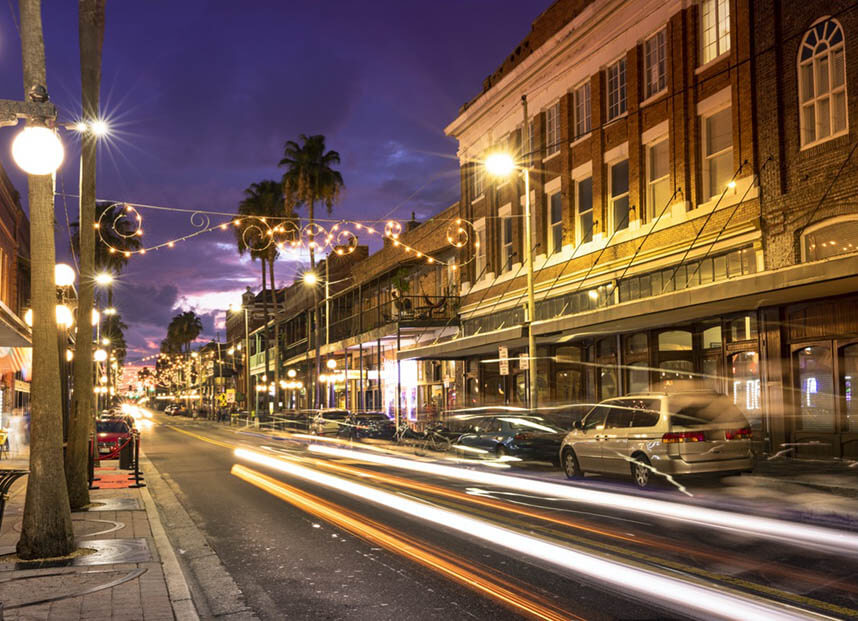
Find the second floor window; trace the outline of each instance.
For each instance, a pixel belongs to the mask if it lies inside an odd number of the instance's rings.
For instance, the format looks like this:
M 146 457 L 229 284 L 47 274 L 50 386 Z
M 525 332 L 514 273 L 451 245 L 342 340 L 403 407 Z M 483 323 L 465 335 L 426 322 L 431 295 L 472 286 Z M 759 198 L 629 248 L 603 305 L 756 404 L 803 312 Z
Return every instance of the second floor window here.
M 545 117 L 546 123 L 545 130 L 546 146 L 546 157 L 560 151 L 560 130 L 559 126 L 560 118 L 560 103 L 558 102 L 547 109 Z
M 549 201 L 549 226 L 550 252 L 553 254 L 561 251 L 563 244 L 562 200 L 562 196 L 560 191 L 550 196 Z
M 593 237 L 593 185 L 592 176 L 576 181 L 576 224 L 578 243 L 584 243 L 592 242 Z
M 485 276 L 486 264 L 486 231 L 485 220 L 482 219 L 475 224 L 475 234 L 476 238 L 474 242 L 475 248 L 475 281 L 478 281 Z
M 624 114 L 627 110 L 626 81 L 626 61 L 624 57 L 612 65 L 607 68 L 607 95 L 608 99 L 607 116 L 608 121 L 612 120 Z
M 649 98 L 663 91 L 666 87 L 666 30 L 662 29 L 645 42 L 645 65 L 646 97 Z
M 646 147 L 647 159 L 646 163 L 647 169 L 647 221 L 651 221 L 659 216 L 664 210 L 671 197 L 669 173 L 669 158 L 668 139 L 664 139 Z
M 586 82 L 574 91 L 574 107 L 575 139 L 585 135 L 591 131 L 591 108 L 590 83 Z
M 799 53 L 799 96 L 801 109 L 800 118 L 802 147 L 832 138 L 847 131 L 846 75 L 845 60 L 845 46 L 843 32 L 839 24 L 830 19 L 817 24 L 805 34 Z
M 720 195 L 734 175 L 732 145 L 732 115 L 731 108 L 727 108 L 702 118 L 703 140 L 703 201 Z
M 703 0 L 700 5 L 702 54 L 702 64 L 706 64 L 730 50 L 730 15 L 729 0 Z
M 480 163 L 473 164 L 471 177 L 472 185 L 472 195 L 471 199 L 473 200 L 480 197 L 484 193 L 483 184 L 483 177 L 482 168 Z
M 612 218 L 612 231 L 618 231 L 629 227 L 629 165 L 628 160 L 623 160 L 609 166 L 610 173 L 609 177 L 610 185 L 610 214 Z
M 501 258 L 503 262 L 501 271 L 507 271 L 512 268 L 513 260 L 513 237 L 512 218 L 507 211 L 507 215 L 502 215 L 501 220 Z

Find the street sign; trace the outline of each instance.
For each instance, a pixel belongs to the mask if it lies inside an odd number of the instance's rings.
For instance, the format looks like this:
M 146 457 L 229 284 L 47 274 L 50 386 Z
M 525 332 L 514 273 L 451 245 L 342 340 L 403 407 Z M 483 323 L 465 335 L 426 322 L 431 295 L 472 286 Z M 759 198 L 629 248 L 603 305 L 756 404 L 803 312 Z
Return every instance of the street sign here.
M 499 358 L 499 371 L 501 376 L 509 375 L 508 347 L 504 346 L 498 346 Z
M 529 357 L 525 354 L 519 354 L 519 370 L 529 370 Z

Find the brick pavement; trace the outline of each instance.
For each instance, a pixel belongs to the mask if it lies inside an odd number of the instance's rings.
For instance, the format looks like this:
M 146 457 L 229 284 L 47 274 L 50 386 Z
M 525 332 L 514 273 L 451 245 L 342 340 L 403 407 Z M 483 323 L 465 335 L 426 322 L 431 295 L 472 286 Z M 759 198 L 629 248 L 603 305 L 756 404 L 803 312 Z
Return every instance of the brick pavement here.
M 73 524 L 79 547 L 87 547 L 87 541 L 99 548 L 99 554 L 80 557 L 80 565 L 47 568 L 25 569 L 0 557 L 0 599 L 5 609 L 0 618 L 6 621 L 33 620 L 168 621 L 189 619 L 188 601 L 182 601 L 182 589 L 174 586 L 171 594 L 162 559 L 167 538 L 154 536 L 151 520 L 157 521 L 160 533 L 160 517 L 146 511 L 154 506 L 150 498 L 145 502 L 148 489 L 96 489 L 91 492 L 92 503 L 107 508 L 116 502 L 124 503 L 115 510 L 94 510 L 73 513 Z M 0 554 L 12 553 L 19 535 L 27 478 L 17 481 L 10 493 L 0 534 Z M 18 459 L 0 461 L 0 468 L 27 468 L 26 460 Z M 173 585 L 178 581 L 187 595 L 187 586 L 180 571 L 168 569 Z M 35 605 L 28 604 L 49 597 L 62 597 L 56 601 Z M 113 546 L 119 546 L 112 557 Z

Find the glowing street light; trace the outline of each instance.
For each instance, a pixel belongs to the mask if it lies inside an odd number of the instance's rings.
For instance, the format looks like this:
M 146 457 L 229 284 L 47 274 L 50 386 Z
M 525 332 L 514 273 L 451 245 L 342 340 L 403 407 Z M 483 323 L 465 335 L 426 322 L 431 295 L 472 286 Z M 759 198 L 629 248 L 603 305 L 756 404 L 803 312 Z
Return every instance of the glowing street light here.
M 73 314 L 71 310 L 68 306 L 60 304 L 56 306 L 56 320 L 58 325 L 65 328 L 72 326 L 74 322 Z
M 100 286 L 108 286 L 113 283 L 114 278 L 109 272 L 103 272 L 96 275 L 95 280 L 96 284 Z
M 97 362 L 103 362 L 107 360 L 108 355 L 106 350 L 100 348 L 95 350 L 93 354 L 93 359 Z
M 337 367 L 337 363 L 335 359 L 331 358 L 329 359 L 328 359 L 326 363 L 326 367 L 330 370 L 334 371 Z
M 306 271 L 303 275 L 303 280 L 304 284 L 311 286 L 316 284 L 318 281 L 318 277 L 316 273 L 312 271 Z
M 74 269 L 70 266 L 64 263 L 59 263 L 55 265 L 55 284 L 59 287 L 68 287 L 73 285 L 76 277 Z
M 62 163 L 64 156 L 64 148 L 55 131 L 43 126 L 26 126 L 15 138 L 12 145 L 12 155 L 15 162 L 22 170 L 31 175 L 46 175 L 53 174 Z
M 109 307 L 109 308 L 104 309 L 103 313 L 108 316 L 116 315 L 117 313 L 117 309 L 113 307 Z
M 92 311 L 92 324 L 93 326 L 97 326 L 99 324 L 100 320 L 100 314 L 98 310 L 94 309 Z
M 507 177 L 517 168 L 514 159 L 510 154 L 501 152 L 496 152 L 487 156 L 485 160 L 485 166 L 487 171 L 491 174 L 498 177 Z
M 90 124 L 90 129 L 95 137 L 101 137 L 106 136 L 109 132 L 109 127 L 106 121 L 102 119 L 94 119 Z

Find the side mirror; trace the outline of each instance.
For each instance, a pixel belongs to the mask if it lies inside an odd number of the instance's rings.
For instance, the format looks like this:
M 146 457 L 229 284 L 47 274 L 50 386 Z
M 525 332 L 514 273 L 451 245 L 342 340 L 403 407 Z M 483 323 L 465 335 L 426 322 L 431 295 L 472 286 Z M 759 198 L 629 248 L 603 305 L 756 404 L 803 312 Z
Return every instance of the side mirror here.
M 573 423 L 573 429 L 580 430 L 584 429 L 583 428 L 583 424 L 581 420 L 575 420 Z

